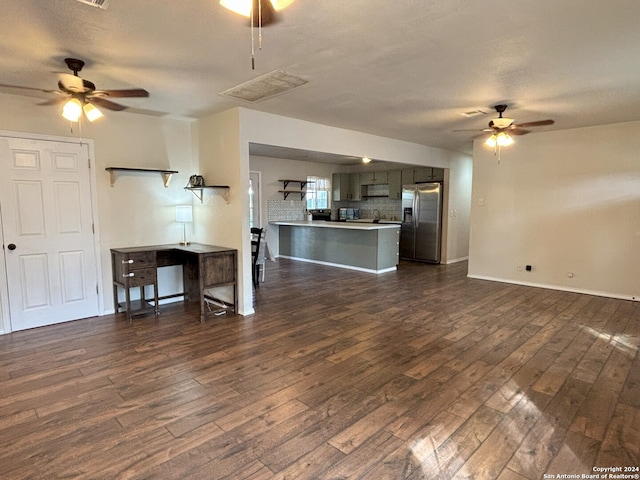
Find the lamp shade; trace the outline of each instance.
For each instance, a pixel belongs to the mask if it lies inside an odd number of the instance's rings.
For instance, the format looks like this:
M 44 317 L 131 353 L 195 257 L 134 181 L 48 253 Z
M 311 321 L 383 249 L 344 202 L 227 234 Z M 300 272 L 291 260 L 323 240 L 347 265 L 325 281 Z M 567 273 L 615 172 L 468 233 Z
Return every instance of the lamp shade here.
M 176 222 L 188 223 L 193 221 L 192 209 L 192 205 L 183 205 L 181 206 L 176 206 Z
M 72 122 L 78 122 L 79 119 L 82 113 L 82 105 L 80 101 L 76 98 L 72 98 L 63 105 L 62 117 Z
M 102 117 L 103 117 L 103 115 L 101 111 L 96 107 L 90 103 L 85 103 L 84 107 L 83 108 L 85 115 L 90 122 L 92 122 Z
M 512 145 L 514 142 L 513 138 L 506 132 L 500 132 L 496 134 L 495 133 L 486 139 L 485 144 L 490 147 L 493 148 L 497 146 L 500 147 L 506 147 Z
M 254 0 L 220 0 L 220 4 L 224 7 L 234 12 L 247 17 L 251 16 L 251 11 L 253 7 Z M 292 0 L 269 0 L 275 10 L 280 10 L 286 7 L 294 1 Z

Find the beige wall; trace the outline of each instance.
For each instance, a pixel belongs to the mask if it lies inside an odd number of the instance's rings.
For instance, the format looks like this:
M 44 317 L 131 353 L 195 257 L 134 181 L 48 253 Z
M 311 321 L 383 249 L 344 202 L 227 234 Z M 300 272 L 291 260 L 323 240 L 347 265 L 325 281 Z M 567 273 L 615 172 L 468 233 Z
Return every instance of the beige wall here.
M 458 155 L 451 158 L 447 184 L 448 188 L 447 201 L 442 215 L 446 218 L 446 237 L 442 240 L 446 242 L 446 252 L 443 263 L 452 263 L 467 259 L 469 255 L 469 233 L 471 202 L 471 189 L 473 169 L 473 162 L 471 157 L 464 155 Z
M 514 146 L 503 150 L 500 161 L 478 140 L 474 146 L 474 157 L 469 276 L 623 298 L 640 298 L 640 121 L 621 124 L 533 134 L 517 138 Z M 524 269 L 528 263 L 534 268 L 530 273 Z

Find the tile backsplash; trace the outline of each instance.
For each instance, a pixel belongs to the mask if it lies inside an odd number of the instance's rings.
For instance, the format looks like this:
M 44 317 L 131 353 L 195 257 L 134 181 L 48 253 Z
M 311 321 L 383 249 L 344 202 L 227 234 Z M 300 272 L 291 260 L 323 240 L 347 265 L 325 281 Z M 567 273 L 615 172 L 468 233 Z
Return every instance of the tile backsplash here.
M 269 200 L 267 204 L 268 216 L 268 221 L 293 221 L 306 220 L 306 201 L 294 200 Z

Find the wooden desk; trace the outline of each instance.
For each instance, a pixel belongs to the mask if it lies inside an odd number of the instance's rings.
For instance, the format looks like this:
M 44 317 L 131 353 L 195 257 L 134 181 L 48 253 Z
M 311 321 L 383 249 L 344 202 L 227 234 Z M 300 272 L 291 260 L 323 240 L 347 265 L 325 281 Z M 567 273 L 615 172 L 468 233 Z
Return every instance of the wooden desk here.
M 176 244 L 120 248 L 111 249 L 114 301 L 114 309 L 117 314 L 122 308 L 126 313 L 129 320 L 135 315 L 153 311 L 157 317 L 159 313 L 159 300 L 180 296 L 184 296 L 186 301 L 200 301 L 200 321 L 204 321 L 206 314 L 206 301 L 210 300 L 225 307 L 233 307 L 233 311 L 237 313 L 237 288 L 236 283 L 237 261 L 237 249 L 193 243 L 185 246 Z M 184 292 L 158 298 L 157 271 L 158 267 L 182 265 Z M 206 290 L 229 285 L 233 290 L 233 305 L 213 296 Z M 140 287 L 140 300 L 132 303 L 129 289 L 134 287 Z M 145 298 L 144 289 L 146 285 L 152 285 L 154 290 L 153 303 Z M 118 300 L 118 287 L 125 290 L 125 304 L 120 304 Z

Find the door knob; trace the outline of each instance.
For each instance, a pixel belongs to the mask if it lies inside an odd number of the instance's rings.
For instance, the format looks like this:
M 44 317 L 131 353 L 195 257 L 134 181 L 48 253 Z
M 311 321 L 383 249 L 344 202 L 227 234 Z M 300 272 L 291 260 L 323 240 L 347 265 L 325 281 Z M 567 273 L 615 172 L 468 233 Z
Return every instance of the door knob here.
M 16 249 L 16 245 L 12 243 L 10 243 L 7 247 L 8 249 L 12 251 Z

